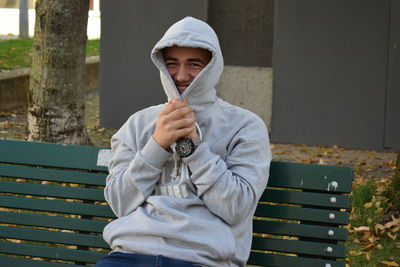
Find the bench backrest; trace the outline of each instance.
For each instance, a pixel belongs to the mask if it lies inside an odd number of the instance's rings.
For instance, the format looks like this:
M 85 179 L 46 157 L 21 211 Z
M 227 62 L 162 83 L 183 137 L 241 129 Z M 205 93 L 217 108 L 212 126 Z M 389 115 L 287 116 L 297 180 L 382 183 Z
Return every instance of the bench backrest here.
M 78 146 L 5 140 L 0 140 L 0 266 L 40 266 L 91 265 L 109 252 L 108 246 L 103 240 L 101 234 L 104 227 L 115 216 L 104 200 L 103 191 L 107 174 L 108 149 L 88 146 Z M 351 192 L 352 168 L 344 167 L 276 162 L 272 162 L 269 183 L 255 214 L 253 248 L 248 264 L 267 266 L 291 266 L 302 263 L 306 266 L 320 266 L 327 267 L 346 266 L 341 259 L 346 258 L 346 248 L 341 242 L 347 240 L 347 230 L 340 227 L 348 223 L 349 193 Z

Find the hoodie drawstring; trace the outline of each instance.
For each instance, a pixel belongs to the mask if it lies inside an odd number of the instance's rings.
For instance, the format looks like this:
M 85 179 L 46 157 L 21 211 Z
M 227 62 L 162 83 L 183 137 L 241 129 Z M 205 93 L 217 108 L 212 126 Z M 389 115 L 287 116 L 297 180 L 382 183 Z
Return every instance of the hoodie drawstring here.
M 171 177 L 173 182 L 177 182 L 181 180 L 182 179 L 186 179 L 190 181 L 190 177 L 188 165 L 182 161 L 175 148 L 176 147 L 176 143 L 171 144 L 171 148 L 173 152 L 173 157 L 174 165 L 173 169 L 171 173 Z M 163 166 L 161 176 L 161 186 L 166 183 L 166 173 L 165 166 Z M 198 124 L 196 122 L 196 129 L 200 139 L 201 140 L 203 139 L 201 130 Z M 194 190 L 194 188 L 190 182 L 188 186 L 193 190 Z

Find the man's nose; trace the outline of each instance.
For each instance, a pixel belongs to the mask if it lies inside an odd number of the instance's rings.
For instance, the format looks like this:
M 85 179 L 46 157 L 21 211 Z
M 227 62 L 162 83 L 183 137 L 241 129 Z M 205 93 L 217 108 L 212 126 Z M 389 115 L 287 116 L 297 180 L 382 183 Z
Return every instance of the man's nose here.
M 184 82 L 189 80 L 189 73 L 187 69 L 183 66 L 180 66 L 175 76 L 175 78 L 177 81 Z

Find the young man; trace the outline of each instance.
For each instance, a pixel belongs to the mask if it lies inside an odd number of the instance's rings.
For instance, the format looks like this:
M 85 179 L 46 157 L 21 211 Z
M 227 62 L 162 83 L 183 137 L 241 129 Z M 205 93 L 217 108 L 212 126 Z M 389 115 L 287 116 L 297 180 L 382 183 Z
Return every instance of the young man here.
M 188 17 L 171 26 L 152 51 L 151 58 L 160 71 L 161 81 L 169 103 L 147 108 L 134 114 L 113 137 L 111 143 L 113 156 L 109 166 L 105 197 L 118 218 L 105 227 L 103 236 L 114 252 L 99 262 L 99 266 L 244 266 L 249 255 L 252 237 L 252 217 L 259 199 L 267 184 L 271 155 L 267 130 L 262 120 L 249 111 L 230 105 L 217 97 L 215 88 L 223 69 L 223 60 L 217 36 L 209 25 L 197 19 Z

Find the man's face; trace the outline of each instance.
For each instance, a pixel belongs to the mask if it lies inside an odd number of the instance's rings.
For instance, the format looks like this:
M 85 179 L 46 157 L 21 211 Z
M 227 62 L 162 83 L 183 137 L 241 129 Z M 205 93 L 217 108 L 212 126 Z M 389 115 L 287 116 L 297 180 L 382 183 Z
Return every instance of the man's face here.
M 211 58 L 211 53 L 207 50 L 199 48 L 183 47 L 174 46 L 163 49 L 164 60 L 169 73 L 171 76 L 180 94 L 182 94 L 187 87 L 188 87 L 198 74 L 209 62 Z

